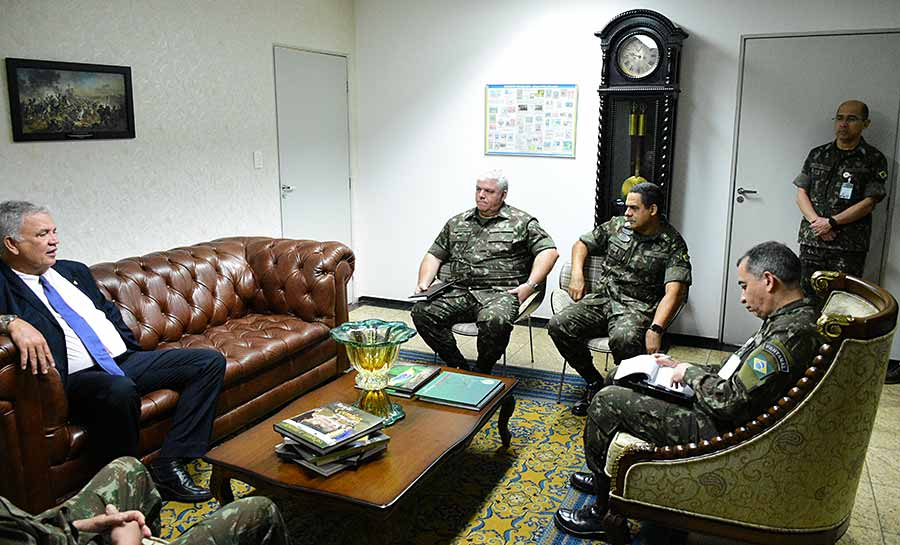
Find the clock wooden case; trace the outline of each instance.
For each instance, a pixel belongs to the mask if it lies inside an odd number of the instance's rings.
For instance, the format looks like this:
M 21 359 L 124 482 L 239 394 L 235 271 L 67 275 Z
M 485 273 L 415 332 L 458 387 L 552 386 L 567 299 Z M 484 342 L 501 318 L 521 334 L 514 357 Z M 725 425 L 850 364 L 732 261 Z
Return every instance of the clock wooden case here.
M 599 114 L 595 209 L 595 226 L 624 211 L 624 198 L 629 188 L 643 180 L 654 182 L 662 187 L 666 196 L 662 211 L 667 214 L 671 194 L 673 154 L 682 43 L 689 35 L 664 16 L 651 10 L 631 10 L 617 16 L 595 35 L 600 38 L 603 55 L 599 90 Z

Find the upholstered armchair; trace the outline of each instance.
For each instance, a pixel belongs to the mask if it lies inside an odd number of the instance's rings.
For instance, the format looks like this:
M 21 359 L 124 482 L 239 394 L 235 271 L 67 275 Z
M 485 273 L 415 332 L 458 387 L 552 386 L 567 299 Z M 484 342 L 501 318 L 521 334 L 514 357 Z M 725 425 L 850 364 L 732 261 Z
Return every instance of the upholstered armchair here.
M 865 281 L 839 273 L 817 272 L 812 279 L 818 292 L 828 297 L 817 327 L 827 340 L 807 369 L 804 377 L 762 415 L 732 431 L 699 444 L 657 447 L 620 432 L 608 452 L 606 471 L 611 478 L 610 511 L 605 521 L 611 534 L 623 538 L 624 517 L 654 521 L 667 526 L 759 544 L 834 544 L 847 529 L 881 393 L 897 316 L 897 301 L 883 289 Z

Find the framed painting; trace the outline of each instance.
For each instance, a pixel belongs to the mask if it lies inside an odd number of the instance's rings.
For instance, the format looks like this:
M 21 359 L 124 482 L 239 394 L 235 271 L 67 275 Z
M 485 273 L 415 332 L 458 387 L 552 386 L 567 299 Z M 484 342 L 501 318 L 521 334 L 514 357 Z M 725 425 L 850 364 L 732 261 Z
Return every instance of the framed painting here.
M 131 67 L 6 58 L 6 64 L 13 138 L 15 142 L 28 141 L 135 138 Z

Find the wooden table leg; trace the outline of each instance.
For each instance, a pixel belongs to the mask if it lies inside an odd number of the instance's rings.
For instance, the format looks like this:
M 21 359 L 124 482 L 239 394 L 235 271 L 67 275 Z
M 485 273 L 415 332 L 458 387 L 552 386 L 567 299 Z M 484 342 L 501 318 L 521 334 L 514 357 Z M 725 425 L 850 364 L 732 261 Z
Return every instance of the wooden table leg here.
M 503 447 L 508 448 L 511 443 L 511 434 L 509 430 L 509 420 L 514 410 L 517 401 L 513 395 L 508 395 L 501 406 L 499 411 L 498 422 L 499 431 L 502 441 Z
M 213 464 L 210 479 L 210 489 L 217 500 L 223 506 L 234 501 L 233 492 L 231 486 L 231 478 L 228 472 Z

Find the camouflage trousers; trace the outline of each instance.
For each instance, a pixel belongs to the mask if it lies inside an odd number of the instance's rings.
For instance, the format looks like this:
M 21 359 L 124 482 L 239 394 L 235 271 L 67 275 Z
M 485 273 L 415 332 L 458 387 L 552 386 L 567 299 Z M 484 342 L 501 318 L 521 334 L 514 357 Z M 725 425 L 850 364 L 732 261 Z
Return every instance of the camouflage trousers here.
M 628 310 L 621 305 L 613 305 L 608 300 L 599 303 L 595 301 L 587 302 L 583 299 L 559 311 L 549 320 L 548 332 L 559 352 L 565 359 L 589 384 L 604 380 L 593 364 L 593 359 L 586 343 L 592 338 L 608 335 L 610 350 L 617 365 L 622 359 L 645 353 L 645 334 L 653 319 L 642 313 Z
M 519 303 L 516 295 L 497 289 L 472 292 L 465 290 L 453 290 L 449 293 L 432 300 L 416 303 L 411 312 L 412 319 L 418 332 L 429 347 L 449 366 L 467 368 L 466 360 L 459 350 L 451 328 L 455 323 L 475 322 L 478 330 L 477 343 L 478 358 L 477 363 L 478 371 L 489 374 L 493 366 L 503 354 L 508 344 L 515 320 L 518 314 Z
M 805 245 L 800 245 L 801 273 L 801 285 L 806 296 L 812 299 L 818 309 L 825 303 L 818 298 L 811 284 L 811 277 L 813 273 L 819 270 L 836 271 L 862 278 L 866 259 L 866 251 L 858 252 L 837 249 L 835 250 Z
M 159 536 L 161 499 L 146 468 L 135 458 L 123 457 L 115 460 L 103 468 L 80 492 L 60 506 L 41 514 L 40 518 L 51 517 L 61 509 L 65 508 L 69 511 L 68 520 L 87 519 L 105 512 L 105 506 L 112 503 L 119 511 L 136 510 L 144 513 L 147 524 L 154 536 Z M 285 545 L 289 543 L 281 515 L 277 508 L 268 498 L 253 497 L 239 500 L 222 507 L 171 543 L 185 545 Z M 81 532 L 78 540 L 80 544 L 89 542 L 96 534 Z
M 617 432 L 626 432 L 658 446 L 682 444 L 715 437 L 718 433 L 715 424 L 706 414 L 694 409 L 643 394 L 622 386 L 613 385 L 604 387 L 593 399 L 588 410 L 583 440 L 585 457 L 590 470 L 597 475 L 604 475 L 607 453 L 610 443 Z

